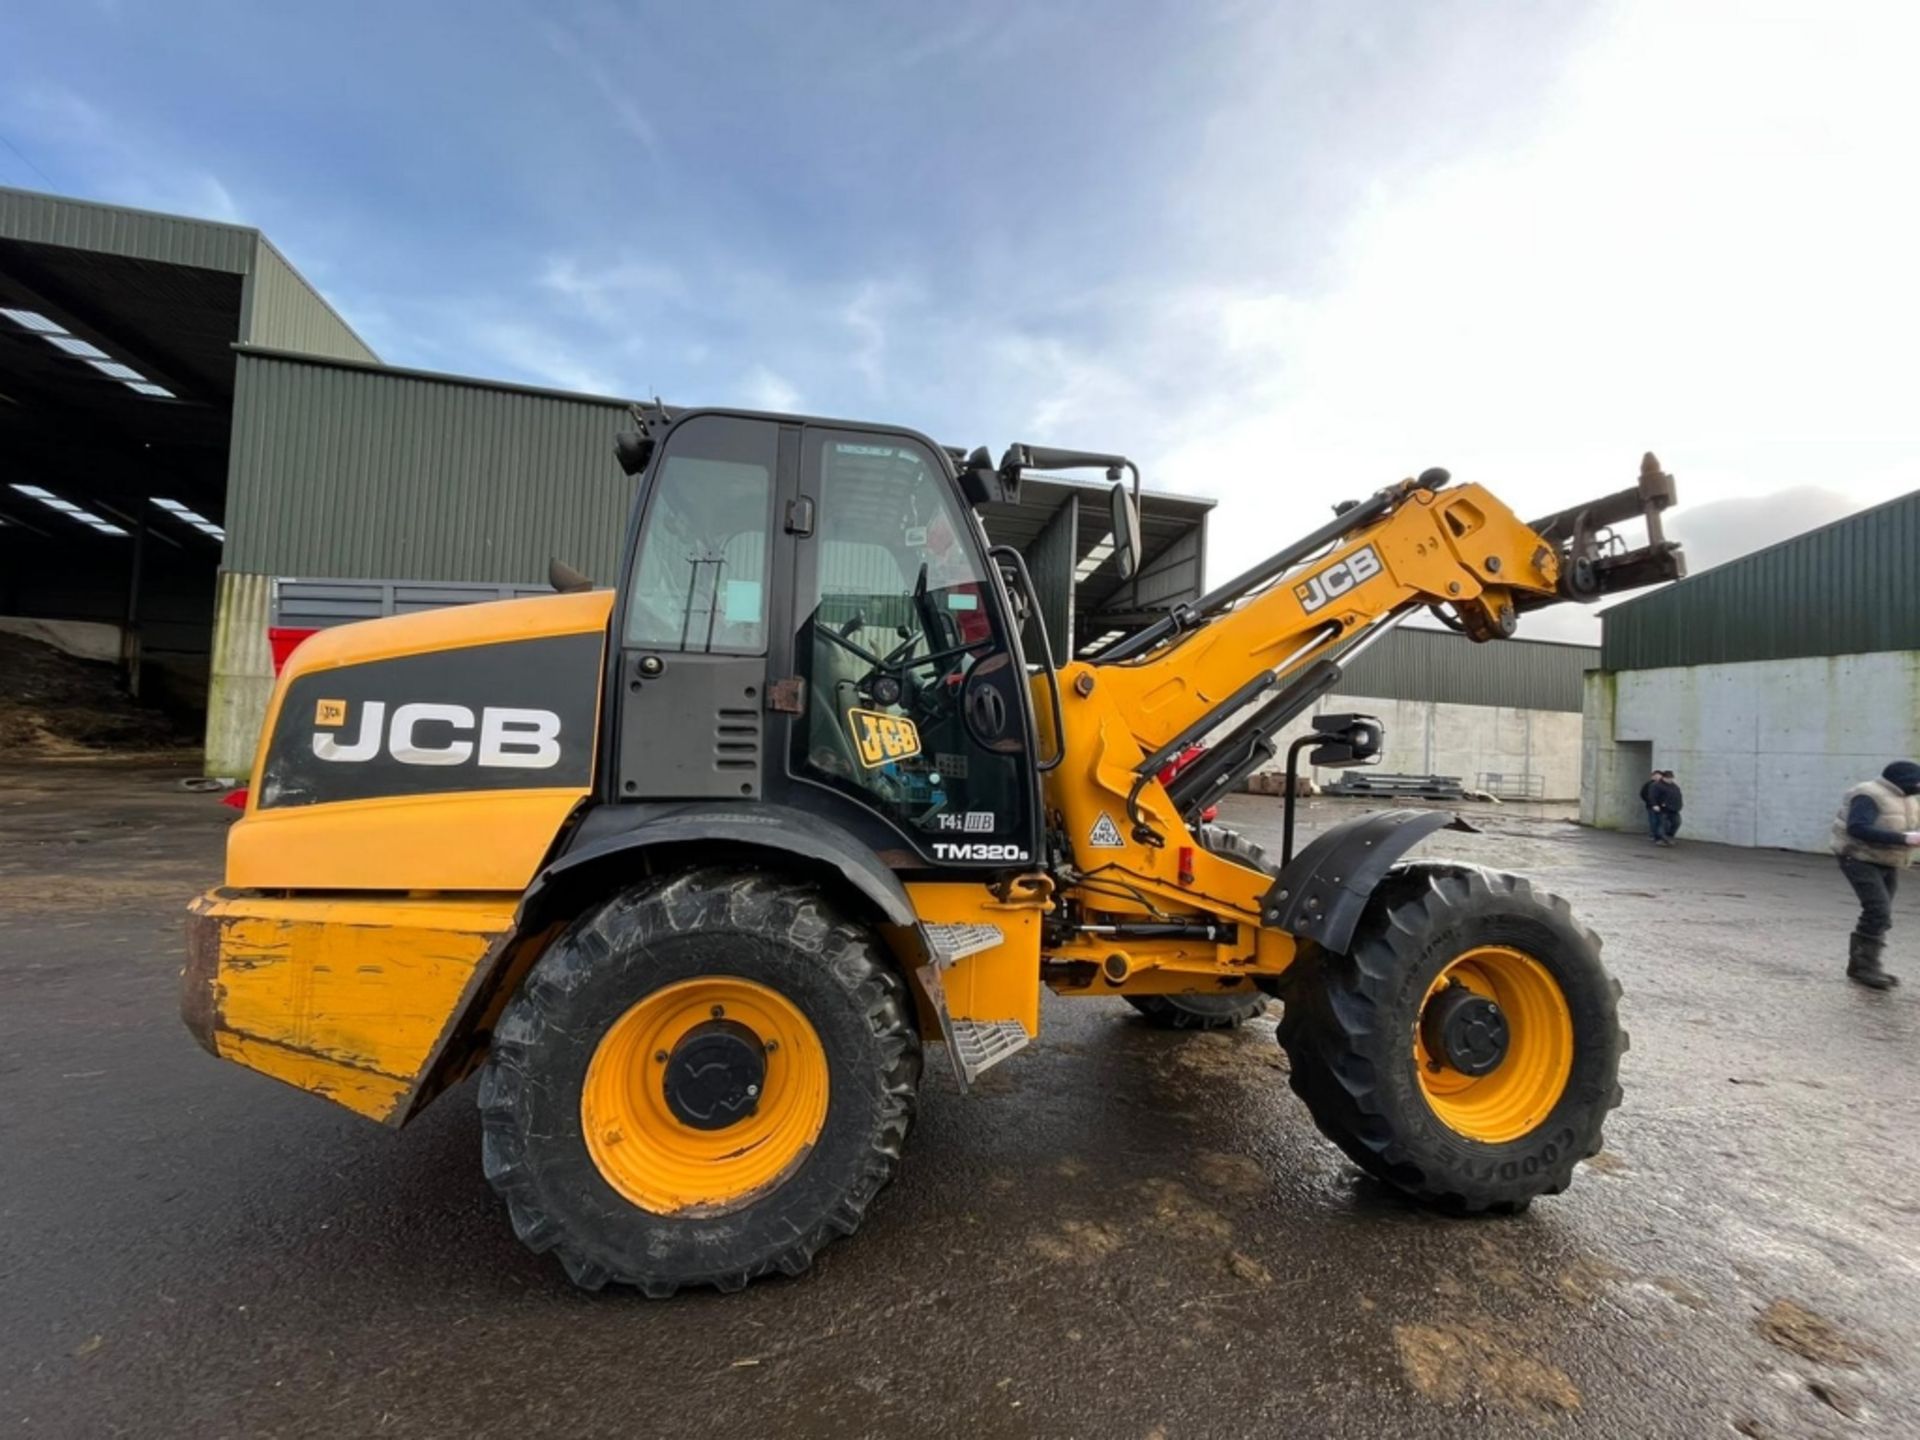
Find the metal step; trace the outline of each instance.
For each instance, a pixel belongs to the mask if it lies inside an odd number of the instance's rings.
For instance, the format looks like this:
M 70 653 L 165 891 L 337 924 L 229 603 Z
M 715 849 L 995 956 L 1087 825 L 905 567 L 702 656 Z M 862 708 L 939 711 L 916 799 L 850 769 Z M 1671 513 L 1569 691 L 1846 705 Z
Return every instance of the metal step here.
M 979 923 L 937 924 L 930 923 L 923 926 L 933 963 L 942 967 L 950 965 L 964 957 L 997 947 L 1004 942 L 1003 932 L 995 925 Z
M 1030 1038 L 1019 1021 L 979 1021 L 953 1018 L 950 1013 L 939 966 L 930 963 L 917 968 L 916 973 L 934 1008 L 956 1079 L 964 1094 L 980 1074 L 1026 1046 Z
M 990 1021 L 952 1020 L 950 1044 L 958 1067 L 968 1085 L 989 1068 L 1024 1048 L 1031 1039 L 1019 1021 Z

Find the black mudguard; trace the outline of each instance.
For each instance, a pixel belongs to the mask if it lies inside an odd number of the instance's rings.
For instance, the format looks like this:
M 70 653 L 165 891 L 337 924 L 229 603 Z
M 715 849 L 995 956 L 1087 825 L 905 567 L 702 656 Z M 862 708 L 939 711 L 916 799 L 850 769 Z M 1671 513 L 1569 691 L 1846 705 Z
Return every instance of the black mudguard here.
M 499 959 L 552 924 L 569 922 L 584 904 L 660 871 L 731 855 L 835 886 L 855 919 L 919 930 L 909 895 L 879 856 L 841 828 L 784 805 L 725 803 L 597 805 L 589 808 L 564 835 L 555 853 L 523 894 L 513 932 L 502 940 L 494 959 L 481 967 L 436 1048 L 425 1080 L 393 1123 L 401 1123 L 470 1069 L 484 1052 L 485 1034 L 478 1027 L 504 983 L 518 984 L 520 971 Z
M 905 887 L 877 854 L 843 829 L 802 810 L 780 805 L 727 803 L 604 805 L 591 809 L 564 849 L 536 878 L 522 905 L 523 918 L 538 912 L 546 896 L 568 889 L 570 881 L 603 864 L 620 864 L 620 856 L 633 861 L 637 875 L 644 855 L 654 857 L 694 846 L 720 846 L 798 860 L 805 867 L 831 871 L 846 882 L 872 907 L 872 918 L 889 925 L 914 926 L 918 921 Z
M 1395 808 L 1346 820 L 1315 838 L 1280 871 L 1262 901 L 1262 922 L 1337 953 L 1346 952 L 1373 890 L 1404 853 L 1436 830 L 1450 828 L 1473 831 L 1476 827 L 1447 812 Z

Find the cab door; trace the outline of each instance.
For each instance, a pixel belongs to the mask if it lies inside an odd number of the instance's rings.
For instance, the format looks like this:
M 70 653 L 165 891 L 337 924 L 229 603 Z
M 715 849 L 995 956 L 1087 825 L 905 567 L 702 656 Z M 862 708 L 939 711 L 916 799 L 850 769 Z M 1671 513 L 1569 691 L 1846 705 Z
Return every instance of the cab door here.
M 811 502 L 812 526 L 795 547 L 793 662 L 803 683 L 804 709 L 789 722 L 788 769 L 796 786 L 854 802 L 892 834 L 873 848 L 913 864 L 988 870 L 1030 865 L 1040 857 L 1038 786 L 1028 679 L 1002 586 L 986 555 L 984 535 L 942 458 L 916 436 L 809 425 L 801 437 L 799 504 Z
M 652 468 L 616 625 L 617 661 L 610 670 L 617 721 L 613 797 L 621 800 L 756 799 L 763 795 L 768 747 L 767 698 L 777 595 L 791 585 L 791 546 L 775 544 L 774 514 L 790 490 L 800 429 L 761 417 L 698 412 L 679 421 L 667 434 Z

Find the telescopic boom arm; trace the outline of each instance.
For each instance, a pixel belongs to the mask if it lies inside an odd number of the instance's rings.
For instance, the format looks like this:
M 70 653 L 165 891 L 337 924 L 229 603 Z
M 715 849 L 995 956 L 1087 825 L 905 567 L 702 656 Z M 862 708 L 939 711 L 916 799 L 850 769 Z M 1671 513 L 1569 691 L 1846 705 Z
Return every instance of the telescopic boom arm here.
M 1200 727 L 1209 728 L 1318 661 L 1338 659 L 1371 633 L 1425 606 L 1478 642 L 1511 637 L 1521 612 L 1568 600 L 1582 602 L 1684 575 L 1681 549 L 1661 534 L 1660 513 L 1674 502 L 1674 484 L 1649 453 L 1635 487 L 1528 524 L 1478 484 L 1453 486 L 1444 470 L 1430 470 L 1345 509 L 1328 524 L 1108 652 L 1094 662 L 1146 752 L 1155 752 Z M 1631 550 L 1608 528 L 1638 515 L 1648 524 L 1648 543 Z

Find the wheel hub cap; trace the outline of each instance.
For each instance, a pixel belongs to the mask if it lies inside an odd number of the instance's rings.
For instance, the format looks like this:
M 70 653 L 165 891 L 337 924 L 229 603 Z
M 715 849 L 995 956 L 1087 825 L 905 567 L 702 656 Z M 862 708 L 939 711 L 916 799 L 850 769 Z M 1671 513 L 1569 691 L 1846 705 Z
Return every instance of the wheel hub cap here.
M 717 974 L 671 983 L 642 997 L 610 1024 L 596 1046 L 580 1090 L 582 1135 L 600 1177 L 625 1200 L 654 1214 L 717 1215 L 743 1208 L 779 1185 L 804 1164 L 825 1123 L 830 1091 L 827 1054 L 811 1022 L 791 999 L 770 987 L 740 976 Z
M 710 1131 L 728 1128 L 755 1113 L 766 1079 L 765 1044 L 746 1026 L 727 1020 L 716 1020 L 690 1030 L 671 1051 L 662 1081 L 667 1105 L 678 1120 L 696 1129 Z
M 1497 1002 L 1474 993 L 1463 985 L 1454 984 L 1428 1004 L 1423 1023 L 1423 1040 L 1430 1054 L 1443 1057 L 1445 1062 L 1464 1075 L 1476 1077 L 1491 1073 L 1506 1057 L 1510 1037 L 1506 1019 Z
M 1506 945 L 1481 945 L 1461 952 L 1433 978 L 1411 1032 L 1412 1059 L 1418 1082 L 1435 1117 L 1461 1137 L 1495 1146 L 1520 1139 L 1546 1121 L 1567 1091 L 1576 1057 L 1570 1004 L 1553 972 L 1536 957 Z

